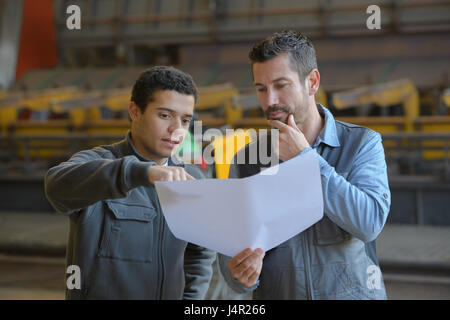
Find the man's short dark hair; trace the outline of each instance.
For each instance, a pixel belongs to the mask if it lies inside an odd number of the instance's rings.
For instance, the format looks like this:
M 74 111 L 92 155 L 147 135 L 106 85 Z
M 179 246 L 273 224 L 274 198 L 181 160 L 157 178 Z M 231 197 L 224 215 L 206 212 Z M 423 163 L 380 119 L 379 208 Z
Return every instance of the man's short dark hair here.
M 249 52 L 249 58 L 252 65 L 257 62 L 264 62 L 283 54 L 287 53 L 292 64 L 293 69 L 297 70 L 300 79 L 302 82 L 313 69 L 317 69 L 316 53 L 313 44 L 307 37 L 300 33 L 290 30 L 283 30 L 282 32 L 273 34 L 264 40 L 256 44 Z
M 148 103 L 153 101 L 153 93 L 159 90 L 172 90 L 182 94 L 190 95 L 194 96 L 195 102 L 197 102 L 198 94 L 198 90 L 191 76 L 190 75 L 175 68 L 167 66 L 156 66 L 148 69 L 141 73 L 139 77 L 133 86 L 131 99 L 140 109 L 142 113 L 144 113 Z

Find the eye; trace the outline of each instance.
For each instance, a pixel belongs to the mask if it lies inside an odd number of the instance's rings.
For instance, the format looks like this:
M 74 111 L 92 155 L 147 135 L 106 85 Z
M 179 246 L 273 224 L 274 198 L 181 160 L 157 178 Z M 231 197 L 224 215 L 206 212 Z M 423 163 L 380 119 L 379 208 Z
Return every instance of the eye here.
M 170 115 L 166 113 L 161 113 L 159 116 L 163 119 L 169 119 L 170 117 Z
M 283 84 L 278 84 L 277 87 L 279 89 L 281 89 L 285 87 L 286 86 L 288 85 L 285 83 L 281 83 Z
M 260 87 L 256 89 L 258 90 L 256 91 L 261 92 L 265 92 L 268 90 L 266 88 Z
M 184 119 L 182 120 L 184 124 L 189 124 L 191 120 L 189 119 Z

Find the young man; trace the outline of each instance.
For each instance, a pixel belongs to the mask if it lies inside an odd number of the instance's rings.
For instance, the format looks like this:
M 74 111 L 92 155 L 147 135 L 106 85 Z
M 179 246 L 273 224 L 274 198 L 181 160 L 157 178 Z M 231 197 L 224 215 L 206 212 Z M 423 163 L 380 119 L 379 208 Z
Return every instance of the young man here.
M 219 257 L 222 272 L 229 286 L 239 293 L 253 292 L 253 299 L 386 299 L 385 290 L 376 255 L 375 240 L 385 224 L 390 205 L 390 196 L 384 152 L 380 134 L 369 129 L 335 120 L 330 112 L 320 104 L 316 104 L 314 96 L 319 87 L 320 79 L 314 48 L 311 42 L 301 34 L 290 30 L 275 34 L 253 47 L 249 55 L 251 62 L 254 82 L 259 102 L 268 119 L 268 124 L 279 129 L 279 160 L 286 161 L 315 149 L 318 154 L 324 202 L 324 218 L 308 229 L 275 248 L 264 253 L 260 248 L 248 248 L 232 258 L 223 256 Z M 230 168 L 230 177 L 244 177 L 259 173 L 261 165 L 234 165 Z M 245 159 L 249 159 L 249 145 L 238 152 L 246 152 Z M 283 210 L 282 202 L 279 210 Z
M 183 165 L 174 155 L 189 128 L 197 98 L 197 89 L 190 75 L 170 67 L 154 67 L 142 73 L 134 85 L 129 109 L 131 128 L 125 139 L 117 143 L 79 152 L 70 159 L 49 170 L 45 178 L 45 189 L 47 197 L 57 211 L 70 217 L 70 231 L 67 249 L 66 264 L 80 267 L 81 277 L 81 289 L 66 289 L 66 299 L 204 299 L 212 274 L 211 265 L 215 258 L 215 252 L 176 239 L 169 229 L 163 216 L 154 185 L 155 180 L 170 181 L 202 178 L 193 166 Z

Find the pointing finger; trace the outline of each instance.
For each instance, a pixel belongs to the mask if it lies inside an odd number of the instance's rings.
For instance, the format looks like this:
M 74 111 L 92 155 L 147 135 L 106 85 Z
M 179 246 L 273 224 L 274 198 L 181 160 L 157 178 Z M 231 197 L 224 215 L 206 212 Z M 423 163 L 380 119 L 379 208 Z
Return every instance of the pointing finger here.
M 196 180 L 194 177 L 189 174 L 190 173 L 185 172 L 186 178 L 188 180 Z

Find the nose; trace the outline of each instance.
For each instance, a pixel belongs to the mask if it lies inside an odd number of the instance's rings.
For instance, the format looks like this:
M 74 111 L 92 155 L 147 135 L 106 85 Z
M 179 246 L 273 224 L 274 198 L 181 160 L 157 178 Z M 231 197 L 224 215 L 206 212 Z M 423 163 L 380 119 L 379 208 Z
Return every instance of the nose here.
M 277 92 L 268 88 L 266 93 L 261 104 L 267 108 L 271 106 L 278 105 L 279 103 L 279 98 Z
M 172 133 L 177 130 L 181 128 L 182 128 L 182 123 L 180 118 L 174 117 L 170 123 L 170 124 L 168 128 L 169 133 Z
M 168 128 L 168 131 L 170 135 L 173 140 L 180 140 L 184 139 L 184 138 L 187 133 L 187 131 L 185 127 L 183 127 L 182 120 L 180 119 L 172 119 L 172 120 Z

